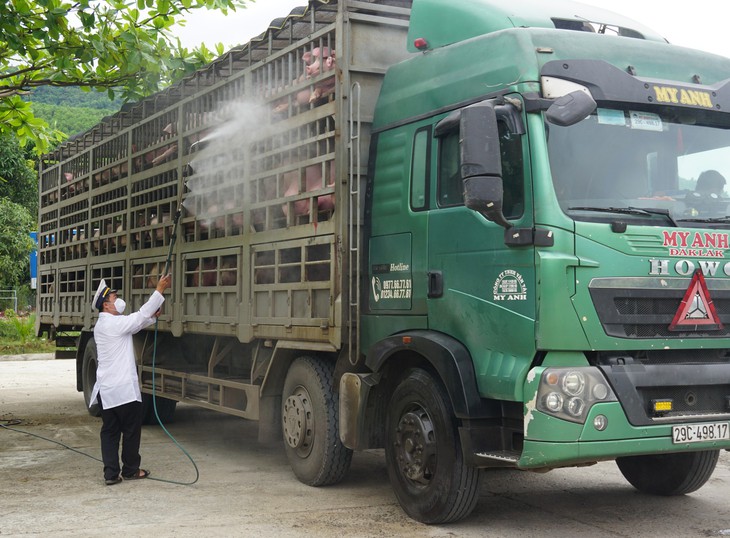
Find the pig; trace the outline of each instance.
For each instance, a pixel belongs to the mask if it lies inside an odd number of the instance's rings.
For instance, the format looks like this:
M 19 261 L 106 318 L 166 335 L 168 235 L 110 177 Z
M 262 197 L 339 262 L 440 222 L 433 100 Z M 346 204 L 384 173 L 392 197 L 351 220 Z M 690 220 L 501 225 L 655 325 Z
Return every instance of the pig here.
M 119 223 L 116 228 L 116 233 L 121 235 L 116 239 L 116 243 L 120 250 L 124 249 L 127 245 L 127 241 L 126 234 L 124 234 L 125 230 L 123 223 Z
M 161 148 L 154 152 L 150 162 L 150 166 L 156 166 L 163 163 L 168 161 L 177 157 L 178 146 L 176 142 L 167 146 Z
M 141 289 L 144 287 L 143 282 L 144 281 L 143 276 L 143 266 L 139 266 L 134 270 L 134 274 L 132 280 L 132 289 Z
M 156 288 L 159 272 L 160 274 L 159 264 L 152 264 L 148 265 L 149 269 L 149 273 L 146 280 L 146 288 Z
M 69 183 L 73 182 L 74 176 L 73 174 L 69 172 L 64 172 L 63 176 L 68 187 L 67 192 L 67 196 L 70 197 L 74 195 L 76 190 L 76 186 Z
M 94 231 L 92 235 L 91 247 L 94 254 L 98 254 L 100 247 L 100 229 L 98 228 L 94 228 Z
M 149 235 L 148 232 L 136 232 L 132 237 L 137 249 L 138 248 L 143 248 L 145 243 L 148 243 L 149 239 Z M 136 228 L 143 228 L 146 224 L 146 218 L 144 212 L 140 211 L 137 215 L 136 220 Z
M 77 243 L 79 239 L 77 230 L 74 229 L 70 231 L 70 241 L 73 245 L 70 251 L 74 258 L 80 256 L 80 249 Z
M 111 174 L 109 169 L 102 171 L 99 175 L 99 184 L 100 186 L 105 185 L 110 183 L 111 179 Z
M 284 193 L 283 192 L 284 197 L 288 197 L 296 195 L 300 193 L 299 178 L 299 170 L 295 170 L 282 174 L 283 181 L 286 186 Z M 282 211 L 286 217 L 288 217 L 289 211 L 289 206 L 293 207 L 294 213 L 297 216 L 307 214 L 309 210 L 309 201 L 305 199 L 296 201 L 291 204 L 287 203 L 282 205 Z
M 240 230 L 243 225 L 243 216 L 241 212 L 234 212 L 236 208 L 236 201 L 231 198 L 227 198 L 223 205 L 224 209 L 227 214 L 231 214 L 230 220 L 232 229 Z
M 237 282 L 236 259 L 234 256 L 228 256 L 222 259 L 220 267 L 221 269 L 220 274 L 221 286 L 234 286 Z
M 329 47 L 316 47 L 310 52 L 303 53 L 303 59 L 305 63 L 305 71 L 304 75 L 306 79 L 314 78 L 323 73 L 334 70 L 336 66 L 335 57 L 335 51 L 330 51 Z M 313 103 L 335 92 L 335 76 L 326 79 L 315 84 L 313 89 L 306 89 L 299 92 L 296 98 L 296 102 L 301 106 Z
M 193 263 L 188 263 L 188 267 L 186 273 L 186 287 L 199 287 L 199 266 L 197 262 L 191 262 Z
M 84 257 L 88 254 L 88 250 L 86 242 L 86 234 L 85 229 L 82 228 L 79 232 L 79 241 L 81 244 L 79 247 L 79 256 Z
M 217 285 L 217 270 L 218 268 L 217 259 L 213 257 L 203 258 L 202 275 L 202 286 L 208 287 Z
M 221 231 L 225 229 L 225 217 L 221 216 L 216 216 L 216 214 L 220 212 L 220 206 L 216 203 L 211 203 L 204 212 L 201 213 L 199 217 L 199 225 L 201 230 L 212 233 Z
M 195 223 L 193 222 L 187 222 L 183 224 L 184 236 L 187 241 L 191 241 L 195 239 Z
M 165 225 L 170 221 L 170 216 L 169 212 L 163 212 L 161 218 L 159 218 L 153 214 L 149 224 L 155 226 L 162 223 L 162 225 L 155 229 L 152 233 L 155 240 L 156 244 L 160 245 L 164 238 Z
M 314 78 L 323 73 L 335 70 L 336 66 L 335 51 L 327 47 L 316 47 L 310 51 L 303 52 L 302 59 L 305 65 L 303 73 L 295 81 L 295 83 L 301 83 L 309 79 Z M 315 84 L 313 88 L 308 88 L 300 90 L 294 97 L 294 103 L 300 106 L 305 106 L 316 102 L 321 99 L 330 95 L 335 92 L 336 81 L 334 75 Z M 274 101 L 272 110 L 274 114 L 281 114 L 289 108 L 289 101 L 288 97 L 283 97 Z
M 320 164 L 307 166 L 305 169 L 305 186 L 306 192 L 314 192 L 323 188 L 322 181 L 322 168 Z M 298 177 L 298 171 L 284 173 L 284 178 L 288 185 L 283 196 L 292 196 L 300 193 Z M 328 194 L 317 197 L 317 212 L 334 210 L 334 194 Z M 309 214 L 310 208 L 310 199 L 305 199 L 296 201 L 292 204 L 295 216 L 301 216 Z M 331 161 L 326 167 L 329 171 L 329 179 L 327 187 L 332 187 L 334 184 L 334 161 Z M 288 216 L 289 208 L 289 204 L 283 204 L 282 209 L 285 216 Z
M 198 287 L 202 281 L 202 286 L 212 287 L 217 285 L 218 262 L 215 257 L 203 258 L 202 271 L 200 271 L 201 267 L 197 261 L 191 260 L 188 263 L 188 268 L 186 272 L 186 286 L 191 287 Z M 222 285 L 235 285 L 236 281 L 235 261 L 232 262 L 228 261 L 222 263 L 220 266 L 230 270 L 221 272 Z

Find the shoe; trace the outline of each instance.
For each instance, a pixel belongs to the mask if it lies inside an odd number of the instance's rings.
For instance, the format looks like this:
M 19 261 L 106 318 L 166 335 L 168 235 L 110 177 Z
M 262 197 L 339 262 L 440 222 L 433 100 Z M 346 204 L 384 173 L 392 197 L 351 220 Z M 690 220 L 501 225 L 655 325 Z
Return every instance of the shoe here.
M 143 479 L 147 478 L 150 474 L 149 470 L 140 469 L 133 475 L 120 477 L 120 482 L 122 478 L 125 480 L 132 480 Z
M 108 486 L 114 485 L 118 484 L 122 482 L 122 477 L 120 476 L 115 477 L 117 478 L 109 479 L 105 480 L 105 484 Z

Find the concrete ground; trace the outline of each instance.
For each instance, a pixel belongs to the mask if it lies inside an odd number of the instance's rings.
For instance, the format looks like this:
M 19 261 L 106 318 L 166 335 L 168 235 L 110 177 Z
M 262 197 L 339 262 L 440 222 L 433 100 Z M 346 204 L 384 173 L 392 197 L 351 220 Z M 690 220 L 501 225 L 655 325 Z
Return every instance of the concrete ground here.
M 302 485 L 291 474 L 282 447 L 257 444 L 255 423 L 182 404 L 168 429 L 192 456 L 200 471 L 200 480 L 190 487 L 148 480 L 107 487 L 103 483 L 100 463 L 41 439 L 0 428 L 0 536 L 92 537 L 112 535 L 174 537 L 256 536 L 267 537 L 519 537 L 551 536 L 572 537 L 687 537 L 730 536 L 730 453 L 724 452 L 712 480 L 699 491 L 685 497 L 659 498 L 636 493 L 623 479 L 613 463 L 603 463 L 588 468 L 556 470 L 543 475 L 509 470 L 487 472 L 478 505 L 472 517 L 456 524 L 430 527 L 412 521 L 401 511 L 388 484 L 382 450 L 354 454 L 352 470 L 344 483 L 332 487 L 312 488 Z M 81 395 L 75 391 L 74 360 L 0 360 L 0 423 L 15 418 L 22 422 L 17 428 L 53 439 L 99 458 L 99 421 L 86 413 Z M 196 476 L 191 463 L 158 426 L 144 427 L 142 438 L 143 467 L 151 470 L 154 477 L 187 482 Z

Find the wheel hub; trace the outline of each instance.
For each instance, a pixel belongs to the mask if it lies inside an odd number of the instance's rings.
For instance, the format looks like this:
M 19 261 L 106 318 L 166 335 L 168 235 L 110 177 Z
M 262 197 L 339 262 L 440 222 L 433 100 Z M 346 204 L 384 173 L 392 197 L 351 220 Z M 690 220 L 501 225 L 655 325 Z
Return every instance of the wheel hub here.
M 424 409 L 419 409 L 404 413 L 399 422 L 396 432 L 396 451 L 399 468 L 405 477 L 420 484 L 428 484 L 433 476 L 437 459 L 437 453 L 433 425 L 429 416 Z
M 297 387 L 291 395 L 286 400 L 283 407 L 283 429 L 285 441 L 291 448 L 295 449 L 303 456 L 307 455 L 311 450 L 314 427 L 313 420 L 313 411 L 309 395 L 304 387 Z

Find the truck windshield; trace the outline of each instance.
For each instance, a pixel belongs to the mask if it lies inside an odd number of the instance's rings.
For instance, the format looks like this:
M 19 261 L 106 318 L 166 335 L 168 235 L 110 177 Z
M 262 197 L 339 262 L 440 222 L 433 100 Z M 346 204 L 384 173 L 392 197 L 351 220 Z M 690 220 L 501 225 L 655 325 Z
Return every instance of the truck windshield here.
M 730 125 L 711 125 L 706 119 L 711 116 L 705 111 L 676 111 L 659 114 L 629 109 L 598 108 L 594 113 L 576 125 L 565 127 L 547 124 L 549 156 L 553 183 L 560 206 L 565 213 L 575 220 L 610 222 L 619 218 L 627 223 L 726 228 L 730 227 L 730 187 L 725 179 L 730 179 Z

